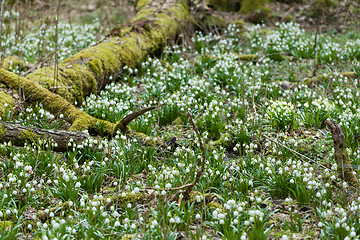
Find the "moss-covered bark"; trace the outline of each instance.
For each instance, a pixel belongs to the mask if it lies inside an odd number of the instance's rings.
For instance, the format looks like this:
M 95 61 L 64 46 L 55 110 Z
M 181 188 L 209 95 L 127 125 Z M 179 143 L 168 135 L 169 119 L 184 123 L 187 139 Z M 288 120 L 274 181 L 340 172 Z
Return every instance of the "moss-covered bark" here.
M 59 95 L 48 90 L 37 83 L 0 68 L 0 82 L 13 89 L 21 89 L 26 99 L 31 102 L 41 102 L 44 108 L 55 115 L 62 113 L 65 117 L 72 125 L 69 130 L 74 131 L 97 128 L 97 126 L 102 126 L 104 135 L 114 135 L 118 130 L 125 134 L 128 131 L 127 126 L 131 121 L 139 116 L 160 106 L 156 106 L 143 109 L 133 113 L 125 117 L 116 123 L 111 123 L 111 122 L 95 118 L 82 111 L 64 99 Z M 71 137 L 79 140 L 74 142 L 80 142 L 87 137 L 81 134 L 75 137 L 76 133 L 61 131 L 44 130 L 32 128 L 32 129 L 11 124 L 0 123 L 0 142 L 5 141 L 13 141 L 15 145 L 21 145 L 26 142 L 37 143 L 39 139 L 52 139 L 59 144 L 55 150 L 62 151 L 66 150 L 67 142 Z M 148 144 L 152 144 L 155 142 L 150 139 Z M 141 138 L 141 134 L 134 134 Z M 160 141 L 158 145 L 162 145 Z
M 8 71 L 4 69 L 0 68 L 0 83 L 4 84 L 8 87 L 12 89 L 21 89 L 26 99 L 31 102 L 41 102 L 46 110 L 54 114 L 62 113 L 69 121 L 72 125 L 70 130 L 74 131 L 87 129 L 94 128 L 97 124 L 101 124 L 104 128 L 104 132 L 108 134 L 112 134 L 114 129 L 114 124 L 107 121 L 97 119 L 92 117 L 84 112 L 80 110 L 57 94 L 53 93 L 36 82 L 19 76 Z

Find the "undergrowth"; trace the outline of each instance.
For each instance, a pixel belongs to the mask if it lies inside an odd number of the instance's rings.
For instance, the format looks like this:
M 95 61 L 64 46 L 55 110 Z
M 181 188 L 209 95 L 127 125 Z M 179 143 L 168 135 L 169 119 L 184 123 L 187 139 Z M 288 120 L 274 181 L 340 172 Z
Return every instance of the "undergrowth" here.
M 314 33 L 306 32 L 296 23 L 283 23 L 271 28 L 258 24 L 245 32 L 231 24 L 222 35 L 196 33 L 189 44 L 166 47 L 161 58 L 149 58 L 136 69 L 124 68 L 121 82 L 109 84 L 98 96 L 89 96 L 80 108 L 96 117 L 115 122 L 134 111 L 158 104 L 165 104 L 159 109 L 145 114 L 131 123 L 131 129 L 145 134 L 146 139 L 161 139 L 166 146 L 145 145 L 143 139 L 118 133 L 111 139 L 90 138 L 78 145 L 71 143 L 66 153 L 56 153 L 41 146 L 31 145 L 20 148 L 6 142 L 0 146 L 0 222 L 10 221 L 10 226 L 1 229 L 1 238 L 24 236 L 46 239 L 80 238 L 104 238 L 119 239 L 123 237 L 151 239 L 252 239 L 283 238 L 358 239 L 360 232 L 359 214 L 360 198 L 337 176 L 331 137 L 323 122 L 328 118 L 341 123 L 355 173 L 359 174 L 358 167 L 360 152 L 358 148 L 360 108 L 358 98 L 360 94 L 358 77 L 349 78 L 340 73 L 347 71 L 358 73 L 360 42 L 345 35 L 319 34 L 316 55 L 314 49 Z M 178 201 L 181 196 L 173 197 L 176 192 L 165 190 L 193 182 L 201 160 L 199 143 L 186 114 L 188 108 L 206 145 L 206 170 L 195 187 L 190 202 Z M 13 115 L 11 120 L 20 121 L 26 125 L 44 128 L 62 128 L 62 116 L 52 116 L 39 105 L 27 108 L 23 113 Z M 314 56 L 319 67 L 317 73 L 329 76 L 323 81 L 308 86 L 303 80 L 312 75 Z M 239 60 L 242 54 L 257 54 L 251 61 Z M 70 34 L 64 37 L 72 39 Z

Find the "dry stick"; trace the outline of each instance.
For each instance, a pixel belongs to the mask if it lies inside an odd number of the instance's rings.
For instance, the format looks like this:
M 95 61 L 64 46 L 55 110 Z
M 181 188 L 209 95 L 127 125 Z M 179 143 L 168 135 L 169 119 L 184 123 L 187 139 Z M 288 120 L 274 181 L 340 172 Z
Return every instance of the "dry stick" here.
M 4 6 L 5 0 L 2 0 L 1 3 L 0 21 L 0 50 L 1 52 L 2 46 L 2 36 L 3 26 L 2 28 L 3 22 Z M 4 56 L 2 56 L 4 55 L 0 53 L 1 55 L 0 63 L 1 62 L 2 62 Z
M 163 191 L 163 190 L 168 191 L 183 190 L 181 189 L 187 188 L 184 194 L 184 200 L 188 200 L 190 195 L 191 191 L 196 184 L 199 180 L 205 169 L 205 164 L 206 160 L 205 149 L 201 137 L 188 109 L 187 110 L 188 116 L 193 127 L 195 132 L 196 132 L 200 144 L 200 148 L 202 152 L 202 162 L 201 169 L 199 170 L 193 183 L 188 184 L 173 188 L 169 188 L 165 189 L 150 187 L 146 187 L 146 189 L 150 189 L 154 190 Z
M 141 115 L 147 112 L 162 106 L 165 104 L 160 104 L 160 105 L 149 107 L 130 114 L 125 117 L 120 121 L 120 125 L 119 129 L 120 129 L 122 133 L 126 133 L 126 128 L 129 123 L 136 118 Z

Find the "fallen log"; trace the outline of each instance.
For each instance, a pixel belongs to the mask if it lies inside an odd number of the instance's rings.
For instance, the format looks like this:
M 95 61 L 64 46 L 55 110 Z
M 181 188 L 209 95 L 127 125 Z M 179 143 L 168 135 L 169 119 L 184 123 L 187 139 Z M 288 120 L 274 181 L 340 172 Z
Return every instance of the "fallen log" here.
M 183 30 L 193 25 L 194 19 L 190 15 L 189 7 L 195 4 L 193 0 L 156 0 L 150 1 L 144 0 L 137 2 L 137 13 L 134 19 L 128 24 L 112 30 L 103 41 L 92 47 L 83 50 L 71 57 L 61 62 L 56 68 L 48 67 L 41 68 L 25 77 L 20 77 L 0 67 L 0 82 L 14 90 L 22 92 L 26 102 L 34 103 L 41 102 L 45 109 L 55 115 L 62 114 L 72 124 L 69 131 L 78 131 L 88 129 L 94 129 L 101 126 L 105 135 L 112 135 L 118 130 L 127 132 L 126 124 L 137 116 L 134 116 L 122 120 L 115 124 L 110 122 L 92 117 L 75 107 L 72 103 L 83 103 L 84 97 L 92 93 L 98 93 L 103 86 L 111 81 L 111 76 L 115 77 L 122 70 L 123 66 L 135 67 L 150 54 L 162 48 L 168 40 L 173 39 Z
M 333 121 L 327 120 L 325 122 L 326 125 L 329 129 L 332 135 L 332 137 L 334 144 L 335 154 L 334 152 L 336 162 L 337 164 L 337 168 L 339 176 L 348 183 L 351 187 L 358 188 L 360 187 L 359 179 L 353 174 L 353 169 L 351 165 L 348 152 L 346 147 L 345 140 L 345 136 L 340 125 Z
M 23 77 L 21 77 L 4 69 L 0 68 L 0 82 L 4 84 L 9 88 L 14 89 L 20 89 L 23 95 L 27 101 L 36 103 L 37 102 L 42 103 L 44 108 L 50 112 L 55 115 L 62 113 L 64 116 L 72 125 L 70 129 L 72 131 L 78 131 L 93 128 L 100 124 L 104 129 L 104 133 L 108 135 L 112 135 L 114 128 L 114 124 L 107 121 L 101 120 L 93 117 L 84 112 L 77 108 L 59 95 L 54 93 L 47 89 L 43 87 L 38 83 Z
M 26 101 L 34 103 L 41 102 L 46 110 L 54 114 L 62 114 L 72 125 L 69 130 L 76 131 L 94 128 L 101 125 L 106 135 L 112 135 L 119 128 L 123 133 L 126 127 L 119 123 L 115 124 L 92 117 L 75 107 L 72 103 L 81 103 L 87 95 L 98 92 L 102 87 L 110 81 L 110 77 L 118 74 L 124 65 L 135 67 L 148 55 L 165 45 L 167 39 L 173 39 L 190 20 L 188 6 L 185 1 L 177 0 L 158 0 L 156 1 L 139 1 L 137 5 L 138 12 L 135 18 L 127 25 L 112 30 L 106 38 L 95 46 L 83 50 L 71 57 L 61 62 L 58 66 L 58 73 L 55 77 L 56 71 L 51 67 L 41 68 L 23 78 L 3 69 L 0 69 L 0 82 L 12 89 L 22 91 Z
M 4 122 L 0 122 L 0 143 L 7 142 L 12 142 L 13 145 L 22 146 L 26 143 L 40 145 L 47 145 L 56 151 L 63 152 L 68 149 L 68 143 L 74 143 L 78 144 L 90 137 L 88 133 L 73 131 L 49 130 L 24 126 L 20 124 L 8 123 Z
M 23 93 L 22 94 L 32 102 L 41 102 L 44 108 L 55 115 L 62 113 L 72 125 L 69 130 L 72 131 L 77 131 L 95 128 L 98 126 L 102 126 L 105 135 L 114 135 L 118 129 L 123 133 L 126 133 L 128 124 L 137 117 L 160 106 L 149 107 L 133 113 L 125 117 L 115 124 L 108 121 L 95 118 L 80 110 L 57 94 L 54 93 L 43 87 L 37 83 L 24 78 L 5 70 L 5 69 L 0 68 L 0 82 L 13 89 L 21 89 Z
M 71 57 L 62 61 L 58 66 L 52 67 L 43 67 L 26 76 L 28 80 L 36 82 L 48 89 L 58 94 L 67 100 L 72 103 L 82 103 L 85 97 L 92 93 L 96 94 L 108 83 L 112 81 L 122 70 L 125 65 L 132 68 L 137 66 L 146 57 L 164 46 L 167 40 L 174 39 L 179 32 L 190 22 L 190 14 L 188 9 L 188 5 L 185 1 L 177 0 L 154 0 L 152 1 L 138 1 L 137 7 L 138 11 L 134 19 L 128 24 L 111 30 L 107 37 L 96 45 L 83 50 L 77 53 Z

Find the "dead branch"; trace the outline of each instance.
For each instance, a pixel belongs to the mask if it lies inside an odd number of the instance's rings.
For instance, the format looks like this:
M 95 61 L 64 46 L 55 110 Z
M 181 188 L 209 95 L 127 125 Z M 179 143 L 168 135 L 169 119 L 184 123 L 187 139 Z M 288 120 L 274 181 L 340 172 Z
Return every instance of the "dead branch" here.
M 55 130 L 49 130 L 24 126 L 19 124 L 0 122 L 0 142 L 12 142 L 13 145 L 22 146 L 26 143 L 33 144 L 48 144 L 49 147 L 51 147 L 51 141 L 55 145 L 51 148 L 56 151 L 63 152 L 68 150 L 68 143 L 71 142 L 78 144 L 90 137 L 89 134 L 82 132 L 67 131 Z
M 114 133 L 116 133 L 117 129 L 118 130 L 119 128 L 124 135 L 127 131 L 127 126 L 131 121 L 147 112 L 162 106 L 165 104 L 161 104 L 161 105 L 154 106 L 146 108 L 130 114 L 125 117 L 121 120 L 115 125 Z

